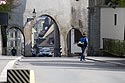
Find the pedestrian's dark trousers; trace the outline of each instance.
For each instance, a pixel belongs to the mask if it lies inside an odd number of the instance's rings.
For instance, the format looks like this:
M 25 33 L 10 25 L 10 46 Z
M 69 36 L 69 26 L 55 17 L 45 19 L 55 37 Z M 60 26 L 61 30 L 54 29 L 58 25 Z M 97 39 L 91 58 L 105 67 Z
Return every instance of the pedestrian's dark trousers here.
M 17 54 L 15 53 L 11 54 L 14 56 Z
M 80 56 L 80 61 L 85 60 L 85 54 L 84 54 L 86 47 L 81 47 L 82 51 L 81 58 Z

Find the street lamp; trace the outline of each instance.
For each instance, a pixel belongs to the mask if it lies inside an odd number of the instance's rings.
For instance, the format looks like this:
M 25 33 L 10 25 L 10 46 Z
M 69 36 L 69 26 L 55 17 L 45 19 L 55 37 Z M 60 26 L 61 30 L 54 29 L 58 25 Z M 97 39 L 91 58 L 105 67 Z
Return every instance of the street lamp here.
M 31 44 L 32 42 L 31 46 L 32 48 L 30 49 L 34 48 L 36 42 L 35 41 L 35 37 L 34 37 L 36 32 L 37 32 L 34 28 L 34 26 L 32 28 L 32 35 L 31 40 L 32 38 Z M 32 21 L 33 19 L 32 23 L 33 21 L 33 25 L 35 25 L 36 21 L 36 12 L 35 7 L 32 12 L 32 18 L 33 16 Z M 35 47 L 35 49 L 36 49 L 36 48 Z
M 33 14 L 33 18 L 37 17 L 36 16 L 36 10 L 34 8 L 32 14 Z

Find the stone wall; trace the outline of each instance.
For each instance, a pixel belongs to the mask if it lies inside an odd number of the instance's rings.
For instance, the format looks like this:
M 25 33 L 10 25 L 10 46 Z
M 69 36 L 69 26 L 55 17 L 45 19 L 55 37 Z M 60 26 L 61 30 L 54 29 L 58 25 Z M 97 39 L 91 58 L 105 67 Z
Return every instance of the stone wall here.
M 89 0 L 89 8 L 88 6 L 89 12 L 89 19 L 88 17 L 89 21 L 88 25 L 89 27 L 88 26 L 89 32 L 89 36 L 88 34 L 89 40 L 88 55 L 98 55 L 100 50 L 100 6 L 99 6 L 95 4 L 100 4 L 96 2 L 98 1 L 96 0 Z
M 13 3 L 13 4 L 11 8 L 11 12 L 9 12 L 9 26 L 17 26 L 22 28 L 24 24 L 23 23 L 24 19 L 23 21 L 23 14 L 25 10 L 26 2 L 26 0 L 14 0 Z
M 86 31 L 87 33 L 88 31 L 88 8 L 87 10 L 88 4 L 88 0 L 81 0 L 75 1 L 77 0 L 72 0 L 71 4 L 72 2 L 71 12 L 71 16 L 72 16 L 71 20 L 71 24 L 72 28 L 76 28 L 80 30 L 82 32 Z
M 36 11 L 36 13 L 37 17 L 42 15 L 46 15 L 45 14 L 50 16 L 56 21 L 59 28 L 60 33 L 60 37 L 61 41 L 60 39 L 62 45 L 63 55 L 67 54 L 66 53 L 66 36 L 68 35 L 66 35 L 68 31 L 69 31 L 71 27 L 70 28 L 71 10 L 70 12 L 71 8 L 71 4 L 70 1 L 64 0 L 59 1 L 61 0 L 53 0 L 55 1 L 47 0 L 36 0 L 35 2 L 35 0 L 31 2 L 31 0 L 27 0 L 26 2 L 26 6 L 24 16 L 24 23 L 25 23 L 27 18 L 30 17 L 32 17 L 32 12 L 34 8 Z

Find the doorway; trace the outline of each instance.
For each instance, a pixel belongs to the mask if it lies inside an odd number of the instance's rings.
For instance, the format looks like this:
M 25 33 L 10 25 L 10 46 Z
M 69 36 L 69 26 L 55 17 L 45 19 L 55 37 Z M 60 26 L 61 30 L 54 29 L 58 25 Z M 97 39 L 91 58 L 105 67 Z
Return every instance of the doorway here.
M 81 48 L 78 47 L 77 44 L 79 41 L 79 40 L 82 36 L 81 32 L 80 31 L 80 30 L 74 28 L 70 30 L 67 37 L 67 52 L 69 57 L 71 57 L 79 54 L 80 52 L 81 54 Z
M 38 54 L 40 50 L 41 49 L 45 47 L 48 48 L 50 48 L 53 53 L 54 58 L 55 57 L 59 57 L 60 55 L 60 35 L 58 26 L 56 22 L 51 16 L 47 15 L 41 15 L 36 21 L 36 22 L 32 30 L 32 48 L 35 49 L 36 49 L 36 54 Z

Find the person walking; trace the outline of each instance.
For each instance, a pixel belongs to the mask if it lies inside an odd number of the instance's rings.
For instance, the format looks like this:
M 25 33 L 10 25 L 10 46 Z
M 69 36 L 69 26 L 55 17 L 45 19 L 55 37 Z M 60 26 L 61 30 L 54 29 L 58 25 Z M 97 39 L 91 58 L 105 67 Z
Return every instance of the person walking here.
M 17 50 L 13 47 L 12 51 L 11 49 L 12 56 L 15 56 L 17 52 Z
M 85 52 L 87 48 L 88 44 L 88 39 L 86 33 L 83 33 L 83 34 L 79 41 L 83 44 L 81 47 L 82 53 L 80 59 L 80 61 L 84 60 L 85 62 Z
M 33 49 L 31 49 L 32 55 L 34 58 L 36 55 L 36 49 L 31 48 Z

